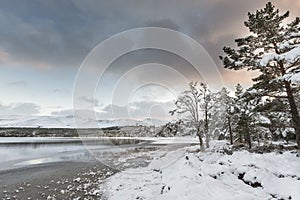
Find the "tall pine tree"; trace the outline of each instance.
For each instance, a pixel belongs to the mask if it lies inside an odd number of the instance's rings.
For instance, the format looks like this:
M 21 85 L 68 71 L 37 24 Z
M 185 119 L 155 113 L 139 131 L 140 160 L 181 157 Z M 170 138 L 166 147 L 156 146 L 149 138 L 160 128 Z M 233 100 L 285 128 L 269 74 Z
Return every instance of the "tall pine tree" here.
M 286 98 L 288 101 L 295 131 L 298 148 L 300 148 L 300 119 L 299 114 L 295 100 L 295 86 L 298 86 L 293 82 L 299 82 L 300 72 L 300 31 L 299 18 L 297 18 L 291 22 L 285 25 L 283 22 L 289 15 L 289 11 L 281 15 L 271 2 L 267 3 L 265 8 L 256 11 L 256 13 L 248 13 L 248 19 L 244 24 L 249 30 L 251 34 L 243 38 L 236 39 L 237 47 L 236 49 L 225 47 L 223 49 L 226 55 L 225 57 L 220 57 L 226 69 L 227 68 L 237 70 L 245 68 L 249 70 L 258 70 L 261 74 L 253 80 L 255 83 L 252 88 L 257 93 L 255 94 L 262 97 L 279 98 Z

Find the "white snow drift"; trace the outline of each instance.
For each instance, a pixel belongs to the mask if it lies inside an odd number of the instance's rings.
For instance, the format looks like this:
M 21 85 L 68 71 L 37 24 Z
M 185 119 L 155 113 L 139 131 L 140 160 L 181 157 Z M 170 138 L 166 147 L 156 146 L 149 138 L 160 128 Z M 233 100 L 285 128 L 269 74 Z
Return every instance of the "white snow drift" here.
M 244 151 L 234 152 L 231 156 L 221 153 L 225 143 L 214 143 L 211 150 L 207 152 L 196 152 L 197 146 L 193 147 L 185 148 L 170 152 L 165 157 L 152 161 L 147 168 L 129 169 L 117 174 L 109 178 L 106 183 L 104 189 L 108 198 L 117 200 L 128 199 L 141 199 L 145 200 L 160 199 L 164 200 L 185 199 L 189 200 L 210 199 L 235 200 L 274 199 L 300 199 L 300 158 L 295 153 L 285 152 L 281 154 L 277 153 L 257 154 Z

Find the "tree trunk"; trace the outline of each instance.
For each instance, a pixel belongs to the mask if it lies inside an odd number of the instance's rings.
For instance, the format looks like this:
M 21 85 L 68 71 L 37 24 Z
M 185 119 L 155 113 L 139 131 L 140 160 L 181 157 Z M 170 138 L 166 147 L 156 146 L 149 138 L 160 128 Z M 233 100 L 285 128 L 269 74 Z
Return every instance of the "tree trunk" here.
M 209 144 L 210 141 L 208 133 L 205 133 L 206 137 L 205 138 L 206 144 L 206 148 L 209 148 L 210 147 Z
M 290 109 L 292 117 L 293 124 L 295 131 L 296 136 L 297 148 L 300 149 L 300 119 L 298 110 L 296 105 L 294 96 L 292 90 L 290 81 L 284 81 L 284 85 L 286 90 L 287 95 L 290 107 Z M 283 62 L 281 61 L 280 60 L 279 65 L 281 72 L 281 73 L 283 77 L 286 73 Z
M 252 147 L 251 138 L 250 131 L 248 127 L 248 123 L 245 129 L 245 133 L 246 131 L 245 136 L 245 142 L 247 142 L 250 150 Z
M 233 137 L 231 125 L 230 118 L 231 117 L 227 116 L 228 126 L 230 138 L 230 144 L 233 145 Z
M 291 87 L 290 82 L 286 81 L 284 81 L 285 86 L 287 95 L 288 96 L 289 106 L 290 104 L 290 109 L 292 117 L 293 125 L 295 130 L 297 146 L 298 146 L 298 149 L 300 149 L 300 119 L 299 114 L 295 101 L 294 95 L 293 95 Z
M 203 141 L 200 129 L 201 128 L 197 127 L 197 135 L 199 140 L 200 148 L 201 151 L 204 151 Z
M 249 131 L 247 131 L 246 136 L 246 137 L 247 142 L 250 150 L 252 147 L 251 139 Z
M 205 112 L 205 120 L 204 124 L 205 134 L 206 144 L 206 148 L 209 148 L 209 135 L 208 130 L 209 126 L 208 128 L 209 124 L 208 126 L 208 110 L 206 107 Z
M 239 142 L 242 143 L 243 143 L 243 139 L 242 134 L 243 133 L 239 132 Z

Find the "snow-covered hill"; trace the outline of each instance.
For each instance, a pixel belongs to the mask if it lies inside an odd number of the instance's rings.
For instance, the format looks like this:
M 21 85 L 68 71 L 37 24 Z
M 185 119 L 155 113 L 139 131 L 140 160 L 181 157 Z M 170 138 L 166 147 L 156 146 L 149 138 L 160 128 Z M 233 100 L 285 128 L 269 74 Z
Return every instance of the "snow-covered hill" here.
M 143 125 L 148 126 L 150 125 L 159 126 L 163 125 L 167 122 L 157 119 L 147 118 L 143 120 L 126 119 L 108 120 L 97 120 L 89 118 L 85 118 L 79 119 L 75 122 L 74 116 L 29 116 L 31 117 L 25 116 L 5 116 L 0 118 L 0 127 L 32 127 L 55 128 L 74 128 L 78 127 L 87 128 L 100 128 L 118 126 L 128 126 Z

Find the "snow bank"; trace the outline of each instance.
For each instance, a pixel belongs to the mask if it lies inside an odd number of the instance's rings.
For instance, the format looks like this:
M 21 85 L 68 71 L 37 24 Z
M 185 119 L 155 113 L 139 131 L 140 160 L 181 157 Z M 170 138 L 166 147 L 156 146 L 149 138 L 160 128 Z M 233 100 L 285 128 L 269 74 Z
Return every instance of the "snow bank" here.
M 142 199 L 147 200 L 158 199 L 168 200 L 181 199 L 223 199 L 221 200 L 244 199 L 300 199 L 300 158 L 290 152 L 285 152 L 282 154 L 273 153 L 261 154 L 250 153 L 246 151 L 235 152 L 231 155 L 226 155 L 219 153 L 221 149 L 228 148 L 227 143 L 223 142 L 216 142 L 211 145 L 214 152 L 211 151 L 198 153 L 194 151 L 199 147 L 184 148 L 170 152 L 165 156 L 159 159 L 153 160 L 148 167 L 131 170 L 126 170 L 111 177 L 106 181 L 104 189 L 106 191 L 105 195 L 110 199 L 122 200 L 123 199 Z

